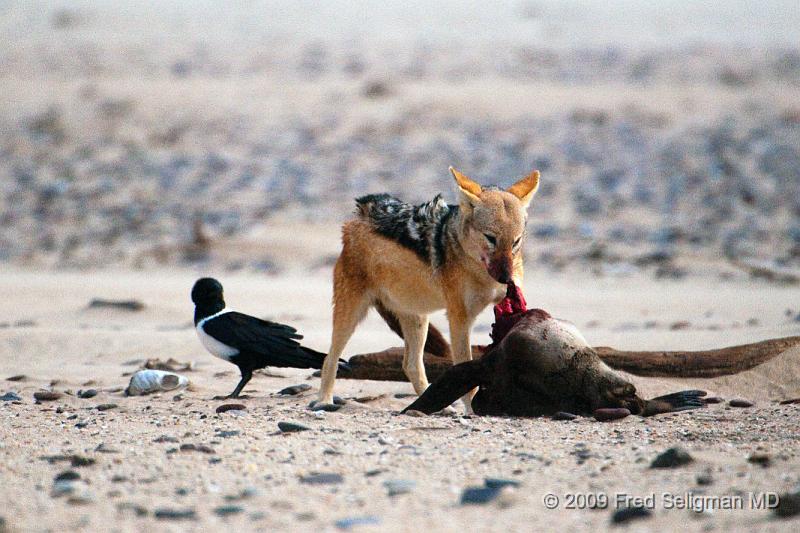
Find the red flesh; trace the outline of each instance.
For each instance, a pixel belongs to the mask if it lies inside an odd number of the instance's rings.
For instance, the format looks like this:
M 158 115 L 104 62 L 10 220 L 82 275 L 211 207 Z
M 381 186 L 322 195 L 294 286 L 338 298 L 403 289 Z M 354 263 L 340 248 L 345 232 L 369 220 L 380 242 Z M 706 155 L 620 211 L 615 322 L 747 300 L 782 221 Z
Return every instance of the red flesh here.
M 493 345 L 499 343 L 527 311 L 527 305 L 521 289 L 512 281 L 507 284 L 507 292 L 505 298 L 500 302 L 494 306 L 495 323 L 492 326 L 491 336 Z

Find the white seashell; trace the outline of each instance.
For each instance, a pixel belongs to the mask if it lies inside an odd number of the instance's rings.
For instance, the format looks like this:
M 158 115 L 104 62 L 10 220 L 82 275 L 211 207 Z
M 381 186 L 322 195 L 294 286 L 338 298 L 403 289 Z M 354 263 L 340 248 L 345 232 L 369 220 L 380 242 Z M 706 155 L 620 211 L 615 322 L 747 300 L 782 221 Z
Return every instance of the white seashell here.
M 130 396 L 143 395 L 163 391 L 168 391 L 186 387 L 189 383 L 188 378 L 168 371 L 146 369 L 138 371 L 132 376 L 128 387 L 125 392 Z

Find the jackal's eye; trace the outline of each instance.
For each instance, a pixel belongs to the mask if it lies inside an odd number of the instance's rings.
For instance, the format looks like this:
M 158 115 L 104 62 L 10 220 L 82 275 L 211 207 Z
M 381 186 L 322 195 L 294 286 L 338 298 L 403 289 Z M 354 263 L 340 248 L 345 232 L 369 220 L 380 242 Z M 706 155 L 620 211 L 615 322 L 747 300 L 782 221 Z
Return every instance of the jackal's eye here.
M 523 236 L 522 235 L 516 239 L 513 244 L 513 247 L 516 248 L 519 246 L 522 240 Z
M 494 236 L 484 233 L 484 236 L 489 243 L 493 246 L 497 245 L 496 244 L 496 239 Z

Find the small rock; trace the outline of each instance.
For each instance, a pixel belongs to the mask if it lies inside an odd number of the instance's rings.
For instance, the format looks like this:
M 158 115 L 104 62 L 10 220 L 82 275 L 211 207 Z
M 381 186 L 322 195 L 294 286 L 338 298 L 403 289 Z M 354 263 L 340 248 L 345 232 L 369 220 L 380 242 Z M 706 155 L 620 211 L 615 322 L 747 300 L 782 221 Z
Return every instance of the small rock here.
M 343 476 L 337 473 L 313 473 L 306 476 L 300 476 L 300 482 L 306 484 L 311 484 L 315 485 L 320 484 L 339 484 L 344 481 Z
M 754 404 L 751 402 L 747 400 L 741 399 L 733 399 L 728 402 L 729 407 L 744 408 L 748 408 L 753 406 Z
M 412 393 L 396 393 L 394 396 L 395 398 L 400 399 L 416 398 L 418 394 Z
M 218 414 L 223 413 L 234 410 L 240 411 L 244 411 L 248 408 L 244 404 L 232 403 L 230 404 L 223 404 L 217 407 L 214 411 Z
M 747 461 L 750 463 L 759 465 L 765 468 L 769 467 L 771 463 L 771 458 L 769 454 L 763 453 L 753 453 L 748 457 Z
M 691 323 L 687 321 L 677 321 L 670 324 L 669 329 L 672 330 L 683 330 L 687 329 L 691 327 Z
M 574 420 L 578 418 L 578 416 L 572 413 L 560 411 L 555 413 L 552 417 L 553 420 L 562 421 L 569 421 Z
M 371 525 L 377 525 L 381 523 L 379 516 L 371 516 L 351 517 L 340 519 L 335 522 L 335 526 L 340 529 L 348 530 L 356 526 Z
M 335 412 L 341 409 L 342 405 L 338 404 L 316 403 L 310 407 L 310 410 L 315 411 Z
M 39 402 L 48 401 L 54 401 L 59 399 L 63 397 L 62 393 L 55 391 L 38 391 L 33 394 L 34 399 Z
M 611 421 L 624 418 L 630 416 L 631 412 L 625 408 L 599 408 L 601 409 L 596 409 L 593 413 L 594 418 L 599 421 Z
M 54 479 L 54 482 L 65 481 L 74 481 L 80 479 L 80 474 L 72 470 L 68 470 L 58 474 Z
M 0 401 L 22 401 L 22 398 L 17 394 L 13 392 L 8 392 L 1 396 L 0 397 Z
M 674 447 L 667 450 L 655 458 L 649 468 L 673 468 L 685 465 L 693 462 L 693 458 L 684 450 L 678 447 Z
M 287 387 L 278 391 L 278 395 L 287 395 L 291 396 L 299 394 L 306 391 L 311 390 L 311 385 L 307 384 L 300 384 Z
M 179 439 L 175 437 L 166 435 L 162 435 L 153 440 L 154 443 L 178 443 Z
M 724 401 L 722 397 L 716 396 L 710 396 L 712 397 L 708 397 L 704 398 L 704 402 L 707 404 L 718 404 L 723 402 Z
M 278 425 L 279 430 L 284 433 L 291 433 L 295 432 L 308 431 L 312 428 L 303 425 L 291 422 L 279 422 Z
M 214 454 L 216 453 L 214 449 L 206 445 L 201 445 L 203 444 L 198 445 L 190 443 L 185 444 L 180 444 L 180 451 L 196 451 L 209 454 Z
M 70 462 L 73 467 L 81 467 L 90 466 L 96 463 L 96 459 L 78 455 L 72 455 L 70 461 Z
M 800 492 L 793 493 L 786 493 L 779 495 L 779 504 L 772 510 L 779 518 L 786 518 L 800 515 Z
M 94 450 L 95 452 L 104 453 L 119 453 L 119 450 L 111 448 L 105 445 L 105 443 L 100 443 Z
M 119 406 L 116 404 L 111 403 L 108 403 L 104 404 L 100 404 L 95 407 L 99 411 L 105 411 L 117 408 Z
M 617 524 L 625 523 L 635 519 L 650 518 L 653 514 L 651 510 L 642 506 L 632 506 L 630 507 L 620 508 L 613 513 L 611 519 L 612 523 Z
M 515 488 L 520 486 L 520 482 L 515 480 L 506 479 L 500 478 L 486 478 L 484 481 L 485 487 L 490 488 L 501 489 L 507 487 L 515 487 Z
M 159 508 L 154 511 L 154 515 L 156 519 L 165 520 L 192 520 L 196 519 L 196 512 L 192 509 L 181 509 Z
M 138 504 L 127 502 L 123 502 L 117 505 L 117 510 L 121 512 L 129 510 L 133 512 L 137 517 L 143 517 L 148 515 L 147 509 L 142 506 Z
M 398 480 L 387 480 L 383 482 L 383 486 L 387 489 L 387 494 L 391 497 L 411 492 L 416 487 L 416 482 L 412 480 L 405 480 L 402 479 Z
M 95 298 L 90 301 L 88 308 L 99 309 L 109 309 L 107 308 L 118 309 L 128 311 L 140 311 L 144 309 L 144 304 L 135 300 L 108 300 L 99 298 Z
M 77 394 L 78 397 L 83 399 L 87 399 L 95 397 L 98 393 L 99 392 L 95 389 L 89 389 L 85 390 L 79 390 Z
M 420 411 L 416 410 L 410 410 L 403 412 L 406 416 L 415 417 L 423 417 L 427 416 L 426 414 Z
M 497 498 L 501 491 L 499 488 L 493 488 L 483 486 L 485 487 L 469 487 L 463 490 L 460 500 L 460 505 L 474 504 L 478 504 L 480 505 L 488 503 Z
M 224 517 L 232 515 L 241 513 L 244 511 L 243 507 L 235 505 L 227 505 L 223 506 L 215 507 L 214 512 L 217 516 Z
M 27 380 L 27 376 L 23 374 L 19 374 L 21 375 L 16 375 L 6 378 L 7 381 L 18 382 Z
M 241 433 L 240 432 L 239 430 L 218 430 L 216 434 L 216 436 L 223 438 L 228 438 L 237 436 Z
M 713 484 L 713 478 L 710 470 L 703 473 L 698 474 L 696 477 L 696 483 L 700 486 L 708 486 Z
M 800 404 L 800 398 L 792 398 L 794 399 L 789 399 L 780 401 L 779 404 L 782 405 Z

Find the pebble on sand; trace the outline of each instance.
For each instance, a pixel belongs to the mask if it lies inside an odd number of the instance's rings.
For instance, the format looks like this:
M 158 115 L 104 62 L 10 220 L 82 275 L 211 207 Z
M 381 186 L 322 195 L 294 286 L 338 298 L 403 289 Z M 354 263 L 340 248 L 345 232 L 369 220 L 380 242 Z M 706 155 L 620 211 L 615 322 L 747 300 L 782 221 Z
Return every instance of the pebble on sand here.
M 304 384 L 299 384 L 290 386 L 280 390 L 277 394 L 282 395 L 287 395 L 291 396 L 299 394 L 306 391 L 311 390 L 311 385 L 303 383 Z
M 655 458 L 649 468 L 674 468 L 688 464 L 694 461 L 690 454 L 681 448 L 677 447 L 674 447 L 667 450 Z
M 747 400 L 743 399 L 733 399 L 728 402 L 728 405 L 731 407 L 744 408 L 748 408 L 753 406 L 754 404 L 751 402 Z
M 243 404 L 235 403 L 229 404 L 223 404 L 219 406 L 214 410 L 218 414 L 224 413 L 228 411 L 234 411 L 232 410 L 243 411 L 248 408 Z
M 154 515 L 156 519 L 165 520 L 195 520 L 197 517 L 196 512 L 192 509 L 182 509 L 160 508 L 154 511 Z
M 63 397 L 62 393 L 55 391 L 36 391 L 33 395 L 34 399 L 39 402 L 48 401 L 54 401 L 59 399 Z
M 19 395 L 14 392 L 8 392 L 1 396 L 0 397 L 0 401 L 22 401 L 22 399 Z
M 793 493 L 786 493 L 779 495 L 779 503 L 773 510 L 776 516 L 783 518 L 788 518 L 800 515 L 800 492 Z
M 347 530 L 357 526 L 370 525 L 377 525 L 381 523 L 380 517 L 369 515 L 371 516 L 349 517 L 340 519 L 335 522 L 335 525 L 338 529 Z
M 306 476 L 300 476 L 300 482 L 304 484 L 311 484 L 315 485 L 324 484 L 341 484 L 344 480 L 343 475 L 336 473 L 313 473 Z
M 555 413 L 552 417 L 553 420 L 560 421 L 569 421 L 574 420 L 578 418 L 578 416 L 572 413 L 560 411 Z
M 648 508 L 640 506 L 632 506 L 618 509 L 612 514 L 611 520 L 613 524 L 620 524 L 628 522 L 632 520 L 651 517 L 653 513 Z
M 278 422 L 278 427 L 281 432 L 286 433 L 291 433 L 295 432 L 308 431 L 312 429 L 304 425 L 291 422 L 285 422 L 281 421 L 283 422 Z

